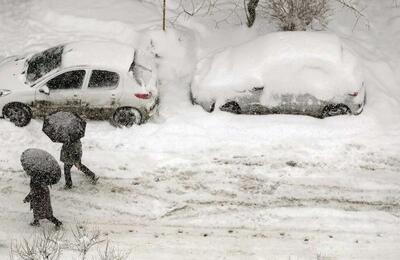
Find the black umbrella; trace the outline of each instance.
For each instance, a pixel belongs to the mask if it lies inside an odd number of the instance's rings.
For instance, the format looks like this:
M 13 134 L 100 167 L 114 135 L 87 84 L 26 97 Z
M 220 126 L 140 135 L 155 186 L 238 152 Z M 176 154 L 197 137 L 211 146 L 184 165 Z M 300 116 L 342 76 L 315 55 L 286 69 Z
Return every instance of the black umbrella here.
M 21 156 L 20 160 L 23 168 L 27 174 L 38 181 L 42 182 L 48 185 L 54 185 L 60 180 L 61 176 L 61 170 L 57 161 L 52 155 L 47 152 L 43 150 L 31 148 L 24 151 Z
M 80 139 L 85 136 L 86 122 L 82 118 L 77 115 L 73 113 L 67 112 L 56 112 L 46 117 L 44 121 L 42 130 L 53 142 L 64 143 L 70 143 Z

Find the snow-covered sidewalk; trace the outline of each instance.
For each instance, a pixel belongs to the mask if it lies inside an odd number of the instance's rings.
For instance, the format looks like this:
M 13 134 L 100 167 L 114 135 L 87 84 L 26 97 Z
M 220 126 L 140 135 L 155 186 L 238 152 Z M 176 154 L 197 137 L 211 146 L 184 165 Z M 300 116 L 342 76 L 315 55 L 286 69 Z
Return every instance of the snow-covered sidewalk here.
M 150 170 L 145 170 L 133 178 L 102 178 L 98 186 L 92 186 L 78 174 L 74 176 L 78 187 L 70 191 L 63 190 L 61 185 L 55 186 L 52 191 L 55 214 L 63 220 L 68 230 L 76 222 L 85 222 L 110 234 L 110 238 L 123 247 L 131 248 L 135 259 L 204 259 L 204 254 L 209 259 L 256 259 L 268 256 L 274 258 L 295 256 L 299 259 L 316 259 L 318 255 L 340 259 L 354 258 L 397 259 L 400 252 L 396 245 L 400 237 L 399 227 L 400 197 L 399 163 L 388 158 L 366 164 L 364 169 L 356 170 L 352 167 L 339 170 L 336 165 L 322 162 L 291 162 L 261 155 L 252 157 L 240 156 L 239 152 L 233 156 L 222 156 L 218 152 L 209 163 L 207 157 Z M 1 182 L 1 225 L 0 240 L 2 245 L 0 253 L 6 255 L 6 247 L 11 240 L 30 235 L 34 231 L 28 224 L 31 218 L 27 205 L 21 202 L 28 189 L 28 181 L 22 172 L 2 171 Z M 113 170 L 96 166 L 96 170 L 101 174 L 108 172 L 111 176 Z M 347 154 L 354 156 L 360 148 L 352 147 Z M 120 170 L 130 172 L 129 168 Z

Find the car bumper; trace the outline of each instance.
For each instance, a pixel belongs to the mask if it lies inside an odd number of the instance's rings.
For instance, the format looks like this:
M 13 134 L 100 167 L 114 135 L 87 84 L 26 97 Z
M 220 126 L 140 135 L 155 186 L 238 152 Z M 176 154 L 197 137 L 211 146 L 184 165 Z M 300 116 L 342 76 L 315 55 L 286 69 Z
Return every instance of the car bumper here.
M 152 117 L 158 113 L 159 109 L 159 105 L 160 101 L 158 97 L 157 97 L 154 103 L 148 108 L 142 109 L 141 113 L 142 113 L 143 118 L 142 123 L 146 122 L 147 121 Z
M 366 93 L 364 85 L 363 87 L 360 91 L 360 92 L 359 96 L 353 98 L 349 98 L 347 103 L 346 104 L 350 109 L 353 115 L 359 115 L 363 110 L 366 103 L 366 97 L 367 99 Z
M 358 115 L 363 111 L 364 105 L 365 104 L 354 104 L 352 108 L 351 109 L 353 115 Z
M 148 115 L 149 113 L 149 117 L 150 117 L 157 113 L 158 112 L 159 104 L 160 103 L 159 98 L 157 98 L 152 106 L 150 107 L 149 111 Z

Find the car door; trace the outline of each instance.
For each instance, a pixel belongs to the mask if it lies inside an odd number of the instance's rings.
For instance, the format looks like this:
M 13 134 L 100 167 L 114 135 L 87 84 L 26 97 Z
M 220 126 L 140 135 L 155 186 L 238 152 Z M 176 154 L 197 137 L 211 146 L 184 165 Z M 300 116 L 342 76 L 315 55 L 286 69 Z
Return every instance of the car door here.
M 245 113 L 252 114 L 267 114 L 272 112 L 265 106 L 264 106 L 260 103 L 260 99 L 263 93 L 264 89 L 264 87 L 260 86 L 262 87 L 254 87 L 251 89 L 245 92 L 245 93 L 242 97 L 238 98 L 238 102 L 241 108 Z
M 84 91 L 82 99 L 82 103 L 85 108 L 85 114 L 88 118 L 95 119 L 108 119 L 112 113 L 118 106 L 117 102 L 120 94 L 123 83 L 119 73 L 110 70 L 102 69 L 93 69 L 90 74 L 89 80 L 87 86 Z
M 77 70 L 72 70 L 61 72 L 42 83 L 36 88 L 34 109 L 38 115 L 46 115 L 55 111 L 67 111 L 80 113 L 81 108 L 82 90 L 85 83 L 86 69 L 75 69 Z

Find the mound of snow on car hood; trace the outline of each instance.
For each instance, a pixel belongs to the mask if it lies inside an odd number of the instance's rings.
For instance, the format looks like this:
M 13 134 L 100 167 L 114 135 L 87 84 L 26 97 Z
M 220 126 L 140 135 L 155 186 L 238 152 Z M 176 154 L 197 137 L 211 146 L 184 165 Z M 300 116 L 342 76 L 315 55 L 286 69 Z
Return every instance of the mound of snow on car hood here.
M 352 53 L 335 35 L 327 33 L 305 32 L 281 32 L 279 33 L 272 33 L 239 46 L 226 49 L 212 57 L 207 58 L 199 62 L 192 86 L 193 95 L 201 98 L 222 100 L 234 96 L 236 92 L 249 90 L 255 87 L 264 87 L 264 94 L 260 102 L 268 102 L 270 95 L 287 93 L 300 94 L 309 93 L 323 100 L 329 100 L 336 96 L 357 91 L 361 88 L 363 81 L 362 70 L 358 64 L 357 59 Z

